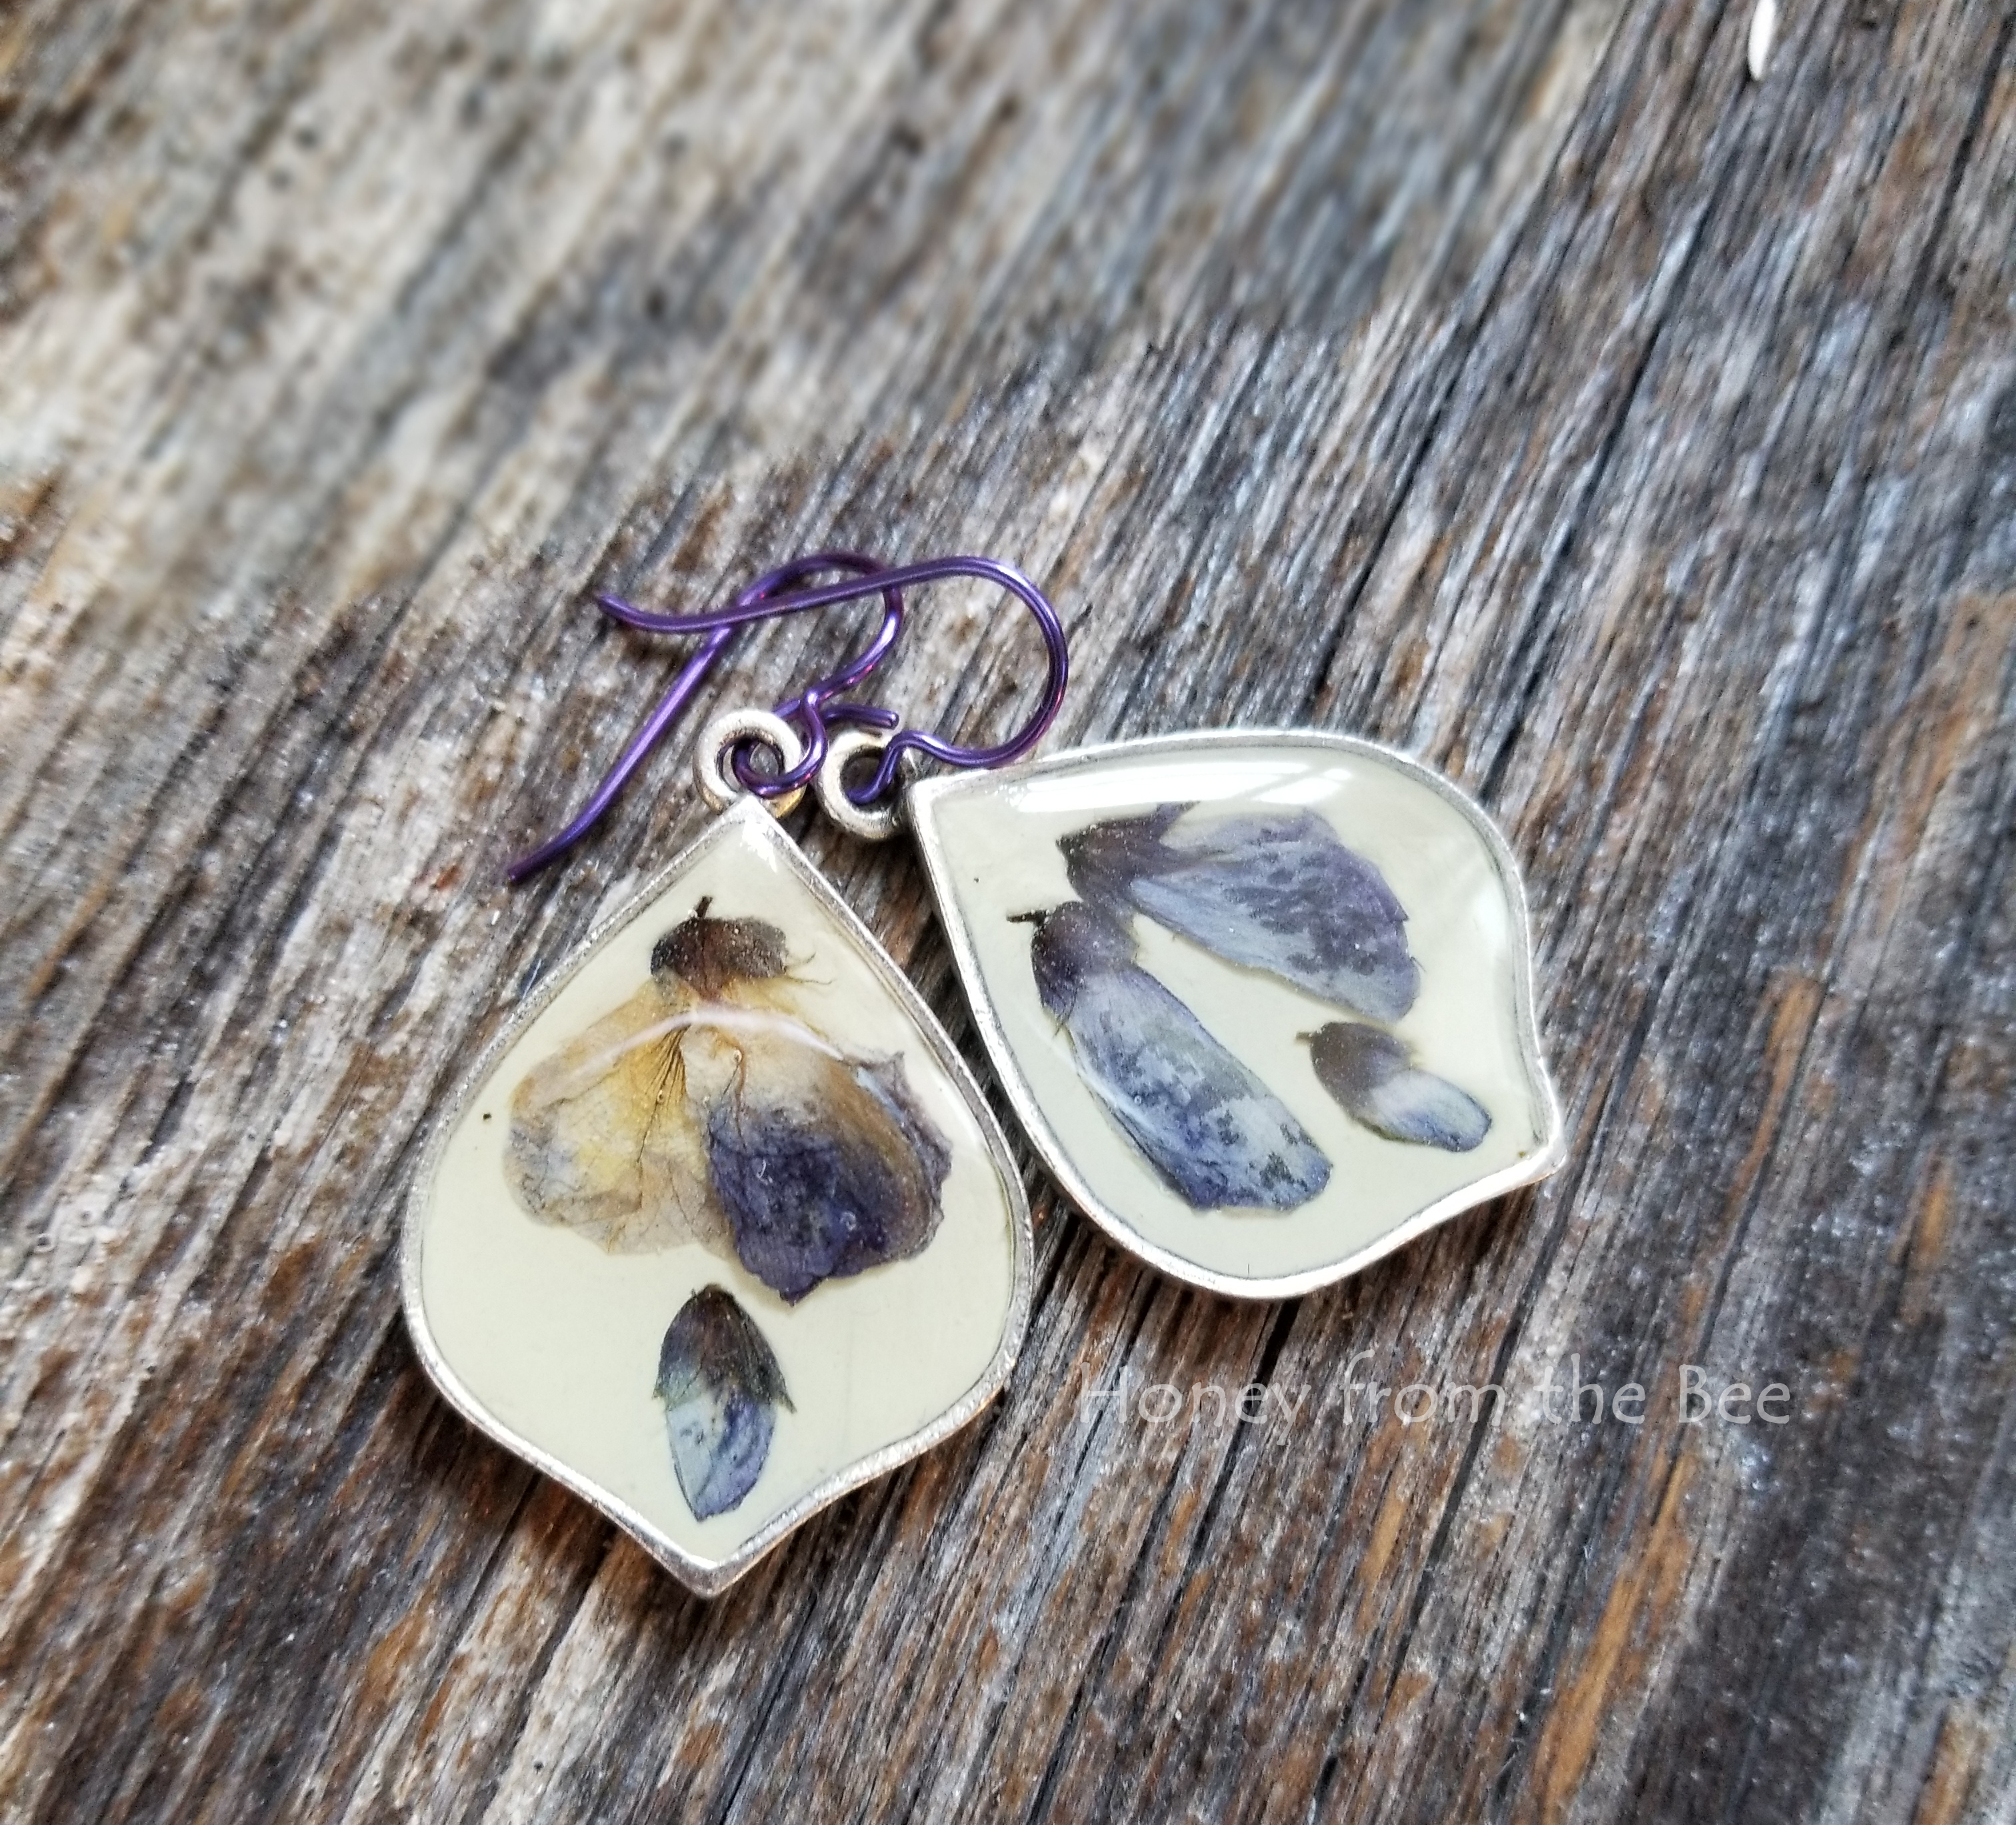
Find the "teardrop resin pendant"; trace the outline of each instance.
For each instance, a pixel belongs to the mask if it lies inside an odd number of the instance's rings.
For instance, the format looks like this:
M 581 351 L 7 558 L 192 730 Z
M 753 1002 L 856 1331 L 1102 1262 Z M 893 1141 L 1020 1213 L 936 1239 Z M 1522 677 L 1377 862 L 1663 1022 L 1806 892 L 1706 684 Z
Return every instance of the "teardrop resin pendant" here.
M 1553 1172 L 1564 1154 L 1561 1118 L 1537 1042 L 1525 900 L 1510 851 L 1482 812 L 1445 779 L 1401 754 L 1352 738 L 1302 732 L 1227 732 L 1152 739 L 1078 751 L 998 773 L 931 779 L 910 789 L 905 804 L 980 1029 L 1012 1102 L 1041 1155 L 1071 1197 L 1125 1248 L 1178 1278 L 1223 1294 L 1268 1298 L 1300 1295 L 1343 1278 L 1464 1209 Z
M 1002 1134 L 956 1051 L 907 980 L 760 805 L 735 805 L 589 940 L 510 1022 L 445 1114 L 409 1202 L 401 1247 L 404 1304 L 423 1360 L 448 1398 L 474 1424 L 607 1513 L 695 1591 L 717 1593 L 819 1508 L 948 1437 L 1004 1385 L 1028 1323 L 1032 1244 L 1025 1197 Z

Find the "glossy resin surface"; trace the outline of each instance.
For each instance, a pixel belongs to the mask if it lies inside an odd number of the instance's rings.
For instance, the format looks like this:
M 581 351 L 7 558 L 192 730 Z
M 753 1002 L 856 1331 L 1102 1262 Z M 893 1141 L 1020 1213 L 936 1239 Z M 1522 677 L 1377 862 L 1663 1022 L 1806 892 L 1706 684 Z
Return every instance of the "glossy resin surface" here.
M 1510 852 L 1484 814 L 1448 783 L 1403 755 L 1344 736 L 1225 732 L 1088 749 L 1002 774 L 930 781 L 912 790 L 909 809 L 989 1050 L 1039 1150 L 1074 1198 L 1124 1245 L 1193 1283 L 1245 1297 L 1287 1297 L 1337 1280 L 1459 1211 L 1553 1170 L 1563 1153 L 1560 1118 L 1535 1034 L 1524 900 Z
M 471 1420 L 611 1514 L 694 1589 L 717 1591 L 816 1508 L 945 1437 L 999 1389 L 1027 1326 L 1031 1247 L 1026 1204 L 1003 1142 L 968 1074 L 906 981 L 760 806 L 738 805 L 599 931 L 507 1028 L 445 1115 L 409 1209 L 404 1270 L 408 1318 L 436 1380 Z

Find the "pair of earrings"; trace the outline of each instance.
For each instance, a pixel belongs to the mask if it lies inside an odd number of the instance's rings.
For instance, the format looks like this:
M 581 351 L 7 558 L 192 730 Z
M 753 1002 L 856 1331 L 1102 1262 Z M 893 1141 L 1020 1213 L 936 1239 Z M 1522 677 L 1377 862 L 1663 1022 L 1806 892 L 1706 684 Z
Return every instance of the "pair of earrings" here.
M 986 1050 L 1035 1150 L 1067 1195 L 1123 1247 L 1181 1280 L 1230 1297 L 1286 1298 L 1333 1283 L 1463 1209 L 1553 1171 L 1564 1139 L 1534 1027 L 1524 894 L 1504 840 L 1467 796 L 1409 758 L 1365 741 L 1310 732 L 1222 731 L 1131 740 L 1024 762 L 1060 708 L 1069 671 L 1064 632 L 1050 603 L 1013 566 L 969 556 L 890 568 L 858 553 L 801 557 L 707 614 L 655 615 L 605 596 L 604 610 L 633 628 L 707 637 L 579 818 L 511 871 L 520 879 L 578 841 L 680 714 L 738 628 L 758 621 L 880 596 L 884 620 L 862 653 L 773 711 L 730 712 L 703 734 L 695 772 L 718 818 L 519 1009 L 442 1115 L 409 1203 L 401 1248 L 404 1302 L 422 1359 L 448 1399 L 478 1427 L 609 1514 L 696 1592 L 718 1593 L 812 1513 L 956 1431 L 1005 1384 L 1028 1324 L 1034 1240 L 1020 1175 L 978 1086 L 916 991 L 776 822 L 808 788 L 842 827 L 868 839 L 913 833 Z M 999 585 L 1034 615 L 1049 657 L 1043 702 L 1024 730 L 993 748 L 950 745 L 851 697 L 899 638 L 907 589 L 962 575 Z M 948 771 L 913 780 L 914 755 Z

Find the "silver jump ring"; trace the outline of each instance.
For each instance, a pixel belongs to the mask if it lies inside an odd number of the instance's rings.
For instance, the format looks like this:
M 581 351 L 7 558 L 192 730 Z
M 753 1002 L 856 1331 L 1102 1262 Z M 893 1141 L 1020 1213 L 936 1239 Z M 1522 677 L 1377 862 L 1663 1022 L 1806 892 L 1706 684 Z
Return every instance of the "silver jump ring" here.
M 893 733 L 850 727 L 833 733 L 830 737 L 828 751 L 815 776 L 815 787 L 820 806 L 828 819 L 851 835 L 865 841 L 884 841 L 898 833 L 902 809 L 900 797 L 893 795 L 886 804 L 867 808 L 857 804 L 847 795 L 844 776 L 850 764 L 861 757 L 880 754 L 894 738 Z M 908 778 L 908 768 L 904 766 L 899 777 Z
M 711 809 L 721 812 L 743 796 L 745 790 L 730 769 L 733 751 L 747 741 L 760 742 L 780 756 L 781 770 L 788 771 L 801 762 L 806 752 L 805 743 L 792 725 L 767 711 L 750 707 L 728 711 L 712 719 L 702 732 L 694 756 L 694 772 L 699 790 Z M 783 817 L 802 800 L 805 788 L 801 788 L 764 801 L 775 815 Z

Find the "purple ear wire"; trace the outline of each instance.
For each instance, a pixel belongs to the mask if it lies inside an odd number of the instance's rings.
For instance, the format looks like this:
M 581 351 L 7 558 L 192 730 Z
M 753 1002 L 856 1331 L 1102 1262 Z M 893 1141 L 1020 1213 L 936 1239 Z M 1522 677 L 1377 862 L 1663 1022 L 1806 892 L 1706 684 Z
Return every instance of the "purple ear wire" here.
M 806 753 L 797 765 L 775 775 L 754 773 L 740 752 L 733 760 L 737 776 L 743 787 L 764 797 L 781 797 L 810 783 L 823 761 L 829 744 L 830 724 L 846 723 L 891 729 L 900 725 L 896 714 L 878 707 L 842 701 L 839 693 L 851 689 L 878 667 L 900 635 L 905 609 L 899 586 L 876 581 L 858 592 L 884 596 L 885 613 L 873 641 L 841 671 L 822 679 L 774 709 L 779 719 L 802 722 L 806 729 Z M 792 613 L 802 604 L 799 597 L 783 593 L 803 578 L 830 568 L 851 569 L 872 578 L 885 569 L 878 560 L 861 553 L 837 551 L 806 554 L 768 574 L 741 592 L 727 610 L 691 617 L 667 616 L 643 610 L 612 595 L 599 595 L 597 603 L 612 618 L 644 632 L 708 632 L 711 635 L 704 652 L 745 622 Z
M 607 594 L 596 599 L 610 617 L 643 632 L 707 634 L 706 643 L 692 657 L 579 814 L 563 830 L 509 866 L 506 878 L 518 883 L 574 846 L 599 819 L 691 698 L 736 629 L 758 621 L 881 595 L 886 607 L 874 639 L 841 670 L 820 679 L 777 707 L 776 715 L 801 723 L 807 731 L 807 752 L 797 765 L 776 775 L 755 775 L 738 753 L 733 765 L 744 788 L 765 799 L 784 795 L 809 782 L 826 757 L 830 725 L 847 723 L 895 729 L 900 719 L 887 710 L 841 699 L 878 666 L 899 636 L 905 611 L 902 589 L 961 575 L 995 583 L 1020 599 L 1034 614 L 1045 643 L 1049 670 L 1044 697 L 1030 721 L 1008 741 L 982 748 L 948 743 L 923 733 L 902 729 L 884 747 L 876 773 L 863 792 L 847 791 L 850 801 L 866 807 L 889 790 L 905 753 L 920 752 L 956 769 L 989 768 L 1006 765 L 1028 751 L 1047 730 L 1060 707 L 1068 679 L 1068 646 L 1053 605 L 1017 567 L 983 556 L 952 556 L 890 569 L 862 553 L 830 552 L 804 555 L 755 581 L 724 608 L 691 615 L 655 614 Z M 808 575 L 835 567 L 861 573 L 850 580 L 801 592 L 790 587 Z
M 506 879 L 516 885 L 571 848 L 597 823 L 686 706 L 733 636 L 738 619 L 713 626 L 708 638 L 689 660 L 577 816 L 553 836 L 507 866 Z M 811 733 L 806 759 L 812 763 L 797 784 L 810 779 L 826 749 L 826 721 L 842 721 L 891 729 L 899 721 L 893 713 L 870 706 L 828 701 L 839 692 L 851 689 L 878 665 L 900 633 L 904 608 L 899 588 L 884 589 L 884 614 L 873 640 L 848 665 L 778 707 L 777 715 L 786 718 L 804 715 Z M 836 567 L 873 573 L 881 569 L 878 561 L 859 553 L 832 552 L 806 554 L 754 581 L 738 595 L 728 613 L 751 619 L 746 612 L 776 596 L 808 574 Z M 605 594 L 596 599 L 610 617 L 646 631 L 659 631 L 667 617 L 653 615 Z
M 1047 730 L 1061 707 L 1068 680 L 1068 650 L 1064 632 L 1054 607 L 1019 568 L 999 560 L 975 556 L 951 556 L 876 572 L 870 581 L 854 581 L 794 594 L 769 605 L 770 613 L 790 613 L 855 599 L 879 588 L 897 589 L 964 575 L 996 584 L 1021 599 L 1035 617 L 1045 644 L 1048 670 L 1043 698 L 1027 725 L 1007 740 L 990 747 L 948 743 L 920 731 L 903 729 L 884 747 L 873 778 L 862 792 L 848 790 L 848 799 L 860 807 L 871 805 L 889 790 L 905 753 L 920 753 L 955 769 L 990 769 L 1010 764 L 1033 747 Z M 732 610 L 722 616 L 688 618 L 683 625 L 691 632 L 721 621 L 730 625 L 758 616 Z

